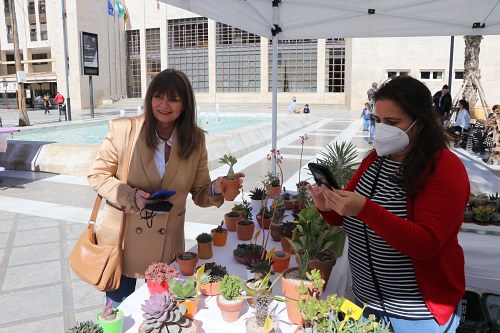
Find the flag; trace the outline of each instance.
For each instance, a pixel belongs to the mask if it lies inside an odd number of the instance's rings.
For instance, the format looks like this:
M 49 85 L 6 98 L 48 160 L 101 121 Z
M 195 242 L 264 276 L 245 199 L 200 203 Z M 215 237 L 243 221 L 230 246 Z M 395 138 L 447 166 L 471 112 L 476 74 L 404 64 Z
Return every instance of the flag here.
M 119 17 L 124 17 L 125 13 L 124 9 L 120 1 L 119 0 L 115 0 L 115 10 L 118 14 Z
M 127 8 L 125 4 L 124 19 L 124 23 L 127 23 L 129 20 L 129 15 L 128 6 Z
M 108 0 L 108 13 L 109 15 L 114 17 L 114 11 L 112 3 L 111 5 L 111 0 Z

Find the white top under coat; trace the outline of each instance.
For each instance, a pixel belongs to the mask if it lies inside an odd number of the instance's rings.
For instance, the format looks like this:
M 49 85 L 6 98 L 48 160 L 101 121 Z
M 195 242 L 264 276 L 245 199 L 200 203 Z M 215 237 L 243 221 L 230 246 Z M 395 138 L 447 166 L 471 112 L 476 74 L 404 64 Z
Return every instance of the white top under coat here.
M 158 144 L 154 152 L 154 158 L 155 164 L 161 179 L 163 179 L 166 169 L 168 162 L 165 161 L 165 144 L 167 144 L 170 148 L 172 147 L 173 139 L 173 133 L 167 141 L 165 141 L 159 137 L 158 133 L 156 131 L 156 135 L 159 143 Z

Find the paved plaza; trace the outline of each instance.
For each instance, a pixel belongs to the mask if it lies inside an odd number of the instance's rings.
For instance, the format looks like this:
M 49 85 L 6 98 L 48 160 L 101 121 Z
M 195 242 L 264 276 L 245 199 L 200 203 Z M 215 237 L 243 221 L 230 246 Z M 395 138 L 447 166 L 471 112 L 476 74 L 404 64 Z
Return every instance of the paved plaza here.
M 94 320 L 104 303 L 104 295 L 82 282 L 71 272 L 67 259 L 68 254 L 88 220 L 96 193 L 89 187 L 85 177 L 36 172 L 7 170 L 0 173 L 0 333 L 25 332 L 63 332 L 77 321 Z M 339 106 L 311 106 L 311 114 L 287 114 L 285 105 L 280 105 L 279 112 L 284 117 L 310 117 L 313 121 L 305 127 L 282 135 L 278 141 L 278 148 L 284 157 L 283 166 L 286 188 L 294 189 L 299 177 L 299 166 L 301 154 L 303 167 L 316 158 L 326 144 L 347 141 L 356 145 L 360 159 L 372 148 L 368 143 L 367 133 L 363 133 L 359 110 L 352 110 Z M 193 246 L 195 236 L 202 231 L 208 231 L 223 218 L 223 214 L 229 211 L 233 204 L 227 202 L 220 208 L 197 208 L 188 200 L 186 219 L 186 248 Z M 272 147 L 268 142 L 240 157 L 234 169 L 246 173 L 244 187 L 246 191 L 261 186 L 262 177 L 272 167 L 266 157 Z M 460 149 L 455 151 L 467 167 L 474 192 L 498 192 L 500 188 L 500 179 L 497 171 L 488 167 L 479 159 Z M 36 127 L 59 125 L 57 110 L 52 111 L 50 115 L 44 115 L 42 110 L 29 111 L 30 123 Z M 0 115 L 4 127 L 17 125 L 17 111 L 0 109 Z M 101 119 L 111 119 L 119 116 L 121 110 L 111 107 L 95 109 L 95 117 Z M 270 106 L 248 105 L 244 107 L 233 107 L 244 113 L 270 113 Z M 73 110 L 73 122 L 90 121 L 90 110 Z M 220 166 L 211 170 L 212 178 L 225 174 L 228 167 Z M 214 105 L 201 105 L 202 110 L 213 113 Z M 299 136 L 308 134 L 308 138 L 302 149 Z M 311 178 L 304 168 L 300 179 Z M 135 113 L 134 107 L 125 111 L 129 117 Z

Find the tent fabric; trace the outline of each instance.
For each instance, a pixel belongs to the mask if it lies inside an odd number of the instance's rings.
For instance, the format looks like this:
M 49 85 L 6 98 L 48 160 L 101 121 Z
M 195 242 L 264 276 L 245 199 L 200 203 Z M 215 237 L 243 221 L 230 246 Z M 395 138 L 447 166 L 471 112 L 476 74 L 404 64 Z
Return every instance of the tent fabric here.
M 270 39 L 276 23 L 282 31 L 277 34 L 278 39 L 306 39 L 329 38 L 440 36 L 465 35 L 500 35 L 500 0 L 376 0 L 220 0 L 159 0 L 166 3 Z M 273 8 L 273 3 L 277 5 L 276 13 Z

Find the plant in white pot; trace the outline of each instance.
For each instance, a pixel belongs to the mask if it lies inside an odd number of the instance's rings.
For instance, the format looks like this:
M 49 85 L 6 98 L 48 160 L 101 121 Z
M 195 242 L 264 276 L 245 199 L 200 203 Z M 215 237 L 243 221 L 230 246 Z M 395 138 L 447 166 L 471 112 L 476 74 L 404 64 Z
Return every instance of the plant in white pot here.
M 250 197 L 252 206 L 254 211 L 259 211 L 261 207 L 263 204 L 264 199 L 266 198 L 267 192 L 265 188 L 261 188 L 257 187 L 249 191 L 250 192 L 249 197 Z

